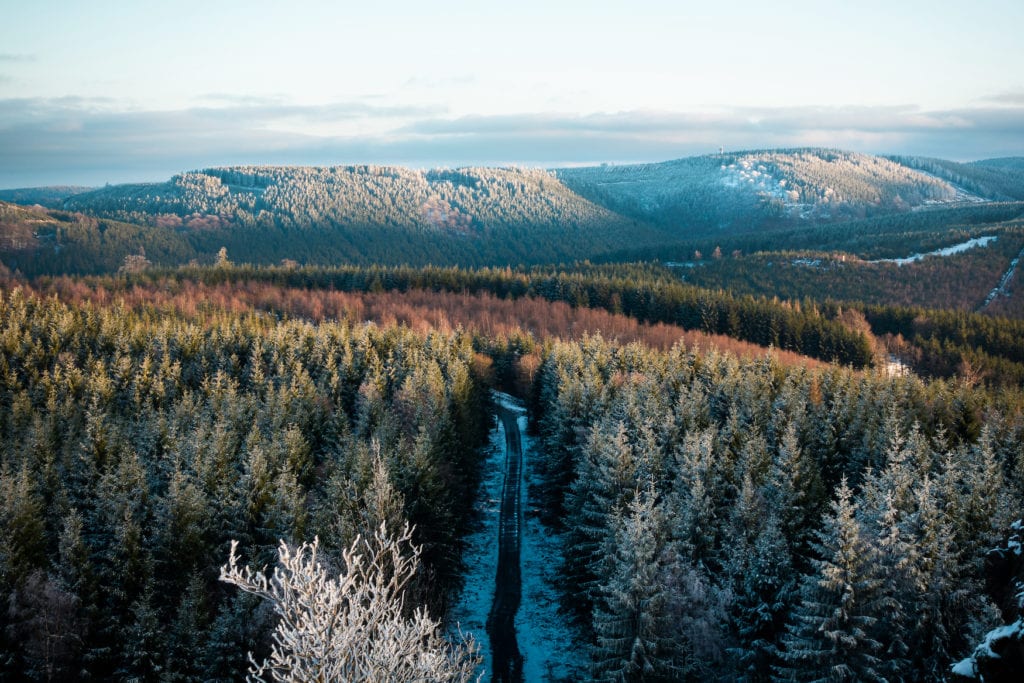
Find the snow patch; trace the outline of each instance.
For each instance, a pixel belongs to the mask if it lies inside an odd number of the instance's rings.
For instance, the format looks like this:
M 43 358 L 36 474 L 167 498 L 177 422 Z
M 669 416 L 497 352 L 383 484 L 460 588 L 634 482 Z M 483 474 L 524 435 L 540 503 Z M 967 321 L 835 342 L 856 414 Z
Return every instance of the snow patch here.
M 578 681 L 587 679 L 587 662 L 580 647 L 572 646 L 582 642 L 582 637 L 572 626 L 564 615 L 559 614 L 559 572 L 563 539 L 552 533 L 541 524 L 538 514 L 530 514 L 539 510 L 539 503 L 530 497 L 529 492 L 540 490 L 540 478 L 536 465 L 537 456 L 534 441 L 526 432 L 527 419 L 524 413 L 518 420 L 522 439 L 526 510 L 521 546 L 522 584 L 522 599 L 516 622 L 519 646 L 524 658 L 523 672 L 525 681 Z
M 866 262 L 869 263 L 894 263 L 899 266 L 921 260 L 926 257 L 933 256 L 948 256 L 964 252 L 975 247 L 985 247 L 991 242 L 996 240 L 998 236 L 985 236 L 974 238 L 963 243 L 921 254 L 914 254 L 908 257 L 887 259 L 879 259 Z
M 990 201 L 980 196 L 976 195 L 946 179 L 934 174 L 915 168 L 916 172 L 939 181 L 943 183 L 952 189 L 954 194 L 951 198 L 941 199 L 928 199 L 924 201 L 922 205 L 912 208 L 913 212 L 928 208 L 933 208 L 937 206 L 947 206 L 951 204 L 969 204 L 986 203 Z
M 952 673 L 971 679 L 976 679 L 977 675 L 975 661 L 973 657 L 969 657 L 959 662 L 952 667 Z
M 536 445 L 526 432 L 528 419 L 523 402 L 508 394 L 492 392 L 493 399 L 500 407 L 517 412 L 523 455 L 520 498 L 526 510 L 520 542 L 522 589 L 522 598 L 516 617 L 517 640 L 523 659 L 523 680 L 532 683 L 536 681 L 577 681 L 586 679 L 586 662 L 579 648 L 573 648 L 571 644 L 582 642 L 582 638 L 559 612 L 558 569 L 561 564 L 562 539 L 545 528 L 535 513 L 539 504 L 530 498 L 529 491 L 539 489 L 540 477 L 536 467 Z M 478 672 L 484 681 L 491 677 L 492 658 L 486 623 L 493 601 L 497 571 L 499 527 L 502 489 L 504 483 L 506 436 L 502 421 L 495 416 L 489 444 L 485 449 L 482 481 L 475 508 L 477 526 L 467 538 L 464 554 L 466 573 L 463 589 L 449 613 L 450 633 L 472 635 L 480 647 L 482 659 Z
M 521 400 L 507 393 L 492 390 L 492 398 L 496 404 L 505 409 L 526 415 L 526 408 Z
M 449 613 L 450 631 L 456 638 L 460 631 L 465 635 L 472 636 L 480 648 L 480 653 L 483 659 L 478 671 L 486 680 L 491 674 L 491 654 L 486 622 L 493 602 L 498 560 L 498 543 L 501 494 L 504 476 L 505 448 L 506 443 L 504 428 L 500 420 L 495 416 L 489 444 L 484 450 L 481 488 L 478 493 L 474 509 L 476 528 L 467 536 L 463 558 L 466 568 L 462 591 Z
M 909 366 L 900 358 L 894 354 L 888 354 L 885 366 L 885 372 L 888 377 L 898 376 L 902 377 L 908 375 L 910 371 Z

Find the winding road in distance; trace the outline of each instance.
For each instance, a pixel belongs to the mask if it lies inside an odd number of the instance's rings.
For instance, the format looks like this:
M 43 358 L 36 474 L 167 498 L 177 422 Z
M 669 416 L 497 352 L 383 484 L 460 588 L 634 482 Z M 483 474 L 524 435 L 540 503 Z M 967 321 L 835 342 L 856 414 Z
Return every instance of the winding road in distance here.
M 522 683 L 523 667 L 523 658 L 518 646 L 515 625 L 515 616 L 520 604 L 521 595 L 520 548 L 520 532 L 522 525 L 520 490 L 522 455 L 521 437 L 517 419 L 521 412 L 499 404 L 498 415 L 502 422 L 506 437 L 506 460 L 500 512 L 498 561 L 494 599 L 486 626 L 492 647 L 493 681 L 497 683 Z

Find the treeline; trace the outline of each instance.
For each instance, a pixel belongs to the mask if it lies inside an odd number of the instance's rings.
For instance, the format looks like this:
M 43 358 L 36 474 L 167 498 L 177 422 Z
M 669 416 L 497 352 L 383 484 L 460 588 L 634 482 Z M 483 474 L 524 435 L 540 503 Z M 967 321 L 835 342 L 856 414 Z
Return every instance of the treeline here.
M 570 268 L 494 269 L 355 267 L 309 268 L 233 266 L 184 268 L 172 270 L 153 269 L 129 275 L 95 280 L 92 285 L 117 293 L 138 286 L 150 291 L 179 287 L 191 281 L 209 286 L 273 285 L 297 291 L 396 292 L 431 291 L 491 295 L 499 299 L 535 298 L 564 303 L 578 309 L 600 309 L 650 325 L 662 324 L 722 336 L 856 367 L 866 367 L 884 360 L 885 352 L 893 353 L 920 375 L 951 378 L 968 368 L 972 377 L 993 385 L 1020 386 L 1024 380 L 1024 363 L 1016 343 L 1024 333 L 1020 321 L 994 316 L 930 308 L 813 300 L 822 290 L 804 291 L 804 298 L 787 301 L 701 288 L 680 282 L 676 274 L 655 264 L 579 264 Z M 41 277 L 36 286 L 48 292 L 57 281 Z M 932 325 L 931 320 L 952 320 L 950 324 Z M 620 324 L 609 321 L 612 329 L 622 329 Z
M 252 280 L 299 288 L 371 291 L 425 289 L 475 293 L 488 292 L 500 298 L 532 296 L 580 307 L 600 308 L 648 323 L 663 323 L 725 336 L 798 353 L 818 359 L 863 367 L 873 362 L 873 344 L 863 332 L 839 319 L 840 310 L 833 306 L 804 306 L 692 287 L 662 274 L 650 276 L 658 270 L 644 265 L 621 265 L 609 269 L 583 264 L 580 272 L 557 268 L 467 270 L 458 268 L 359 267 L 313 268 L 257 268 L 253 267 L 191 268 L 136 275 L 140 278 L 179 277 L 211 284 Z
M 958 200 L 959 192 L 947 182 L 881 157 L 817 148 L 785 150 L 766 150 L 703 156 L 651 164 L 558 169 L 557 176 L 578 194 L 625 215 L 656 225 L 682 239 L 696 235 L 713 238 L 745 230 L 821 221 L 828 223 L 902 212 L 931 203 L 943 203 Z
M 749 361 L 676 349 L 666 353 L 591 340 L 554 346 L 538 373 L 533 409 L 542 442 L 547 516 L 567 540 L 564 556 L 565 605 L 587 634 L 594 681 L 772 680 L 950 680 L 950 667 L 971 652 L 987 630 L 1018 617 L 1011 576 L 1021 568 L 987 559 L 989 550 L 1002 545 L 1024 503 L 1024 419 L 1019 392 L 997 399 L 966 384 L 860 374 L 837 368 L 820 371 L 782 367 L 768 358 Z
M 341 167 L 252 167 L 213 169 L 183 173 L 162 184 L 114 186 L 71 197 L 64 203 L 67 209 L 183 233 L 199 254 L 212 254 L 222 245 L 242 261 L 269 264 L 287 258 L 317 265 L 337 262 L 484 265 L 553 262 L 587 257 L 632 243 L 652 244 L 662 237 L 658 232 L 616 214 L 577 195 L 546 171 L 535 169 L 499 169 L 469 168 L 426 172 L 396 167 L 361 166 Z
M 66 303 L 13 288 L 0 295 L 0 585 L 5 617 L 0 636 L 0 675 L 6 680 L 241 680 L 248 650 L 264 657 L 272 614 L 216 579 L 234 538 L 253 564 L 273 563 L 279 538 L 294 543 L 320 537 L 321 561 L 337 562 L 340 550 L 384 522 L 396 530 L 406 520 L 416 525 L 415 542 L 424 546 L 424 568 L 406 596 L 408 606 L 427 605 L 439 617 L 460 576 L 459 542 L 478 482 L 478 450 L 490 429 L 489 396 L 479 374 L 487 368 L 465 333 L 419 335 L 401 327 L 281 321 L 273 315 L 202 310 L 191 316 L 116 304 Z
M 1005 228 L 989 233 L 995 240 L 953 255 L 929 257 L 909 263 L 877 262 L 864 261 L 844 253 L 805 251 L 776 251 L 736 257 L 708 258 L 691 268 L 672 268 L 681 279 L 700 287 L 729 290 L 738 295 L 775 296 L 784 299 L 822 298 L 824 292 L 831 300 L 876 305 L 910 306 L 977 311 L 1024 246 L 1024 227 Z M 970 238 L 964 235 L 943 242 L 943 247 L 965 242 Z M 900 257 L 911 256 L 915 251 L 905 251 Z
M 697 236 L 654 247 L 633 248 L 609 253 L 598 258 L 602 262 L 661 261 L 688 262 L 709 258 L 716 248 L 726 255 L 738 251 L 742 254 L 778 251 L 842 251 L 865 259 L 898 258 L 914 253 L 922 253 L 1002 229 L 1000 224 L 1024 216 L 1024 202 L 1001 203 L 988 203 L 901 213 L 839 223 L 814 224 L 751 230 L 740 233 Z
M 276 286 L 265 282 L 247 281 L 209 285 L 188 280 L 159 279 L 150 284 L 111 278 L 80 279 L 58 278 L 34 289 L 43 296 L 55 294 L 63 301 L 74 303 L 93 302 L 104 306 L 115 302 L 132 310 L 168 311 L 188 317 L 219 312 L 238 314 L 258 311 L 314 322 L 345 320 L 355 325 L 370 321 L 385 327 L 401 325 L 423 334 L 436 330 L 448 335 L 461 329 L 473 335 L 474 346 L 492 356 L 500 345 L 506 344 L 518 352 L 536 354 L 536 346 L 552 339 L 575 340 L 597 335 L 624 343 L 638 341 L 654 348 L 667 349 L 681 342 L 690 347 L 726 351 L 741 357 L 760 357 L 769 349 L 721 335 L 714 335 L 661 323 L 650 325 L 624 315 L 532 297 L 499 298 L 487 292 L 475 294 L 428 290 L 343 292 L 329 289 L 311 289 Z M 817 365 L 812 358 L 776 349 L 773 354 L 781 363 Z M 511 375 L 502 374 L 500 378 L 504 383 Z

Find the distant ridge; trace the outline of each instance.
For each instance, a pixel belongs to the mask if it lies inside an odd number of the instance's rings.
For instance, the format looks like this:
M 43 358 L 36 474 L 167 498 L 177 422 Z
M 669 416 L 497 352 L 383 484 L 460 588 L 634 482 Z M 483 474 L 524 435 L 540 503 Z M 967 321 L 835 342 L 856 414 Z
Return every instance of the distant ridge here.
M 64 185 L 60 186 L 47 186 L 41 187 L 0 190 L 0 201 L 5 201 L 23 205 L 39 205 L 49 208 L 61 208 L 64 200 L 73 195 L 84 193 L 90 191 L 95 188 L 84 186 Z
M 56 200 L 64 213 L 51 218 L 66 225 L 36 239 L 42 249 L 18 251 L 18 267 L 50 272 L 94 272 L 111 267 L 111 261 L 143 250 L 152 263 L 212 262 L 222 246 L 233 261 L 249 263 L 380 264 L 495 266 L 568 262 L 632 253 L 658 258 L 665 248 L 701 240 L 724 243 L 737 236 L 764 236 L 759 245 L 786 231 L 791 244 L 799 245 L 799 231 L 818 226 L 848 225 L 915 212 L 992 207 L 1024 199 L 1024 159 L 997 159 L 967 164 L 914 157 L 883 157 L 831 149 L 806 148 L 731 152 L 656 163 L 553 169 L 475 168 L 421 170 L 371 165 L 322 167 L 244 166 L 205 169 L 178 174 L 164 183 L 114 185 L 72 194 L 77 188 L 42 188 L 12 191 L 20 201 Z M 1011 205 L 997 209 L 1000 216 L 1017 214 Z M 928 221 L 944 226 L 941 215 Z M 22 225 L 19 235 L 34 232 Z

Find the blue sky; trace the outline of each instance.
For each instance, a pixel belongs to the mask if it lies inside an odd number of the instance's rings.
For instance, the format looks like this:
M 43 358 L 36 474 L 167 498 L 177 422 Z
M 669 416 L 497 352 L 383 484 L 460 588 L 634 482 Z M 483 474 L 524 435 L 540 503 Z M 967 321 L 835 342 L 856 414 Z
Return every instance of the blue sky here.
M 720 2 L 533 2 L 496 3 L 443 0 L 412 2 L 162 2 L 0 1 L 0 187 L 163 179 L 182 169 L 240 163 L 397 163 L 415 166 L 518 163 L 544 165 L 661 160 L 726 149 L 821 145 L 871 152 L 911 153 L 965 160 L 1024 154 L 1024 3 L 1019 0 L 944 0 Z

